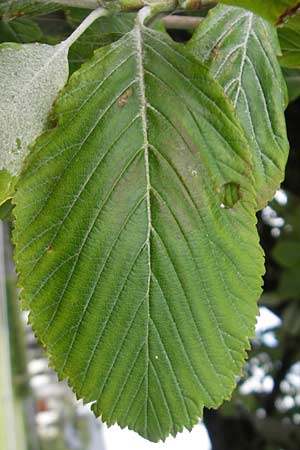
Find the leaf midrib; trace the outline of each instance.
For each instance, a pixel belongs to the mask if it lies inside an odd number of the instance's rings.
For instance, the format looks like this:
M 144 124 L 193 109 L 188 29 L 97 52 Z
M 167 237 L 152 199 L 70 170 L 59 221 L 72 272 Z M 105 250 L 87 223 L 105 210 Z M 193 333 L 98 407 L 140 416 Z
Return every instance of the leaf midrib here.
M 143 138 L 144 156 L 146 179 L 146 193 L 147 215 L 147 235 L 146 239 L 148 272 L 147 289 L 145 297 L 147 306 L 146 335 L 145 340 L 146 344 L 145 359 L 146 376 L 145 377 L 146 388 L 145 409 L 145 433 L 147 433 L 148 400 L 149 384 L 149 363 L 150 359 L 149 350 L 149 335 L 150 313 L 150 290 L 152 269 L 151 266 L 151 233 L 152 227 L 151 204 L 150 192 L 151 188 L 149 157 L 148 125 L 147 122 L 147 104 L 145 84 L 145 76 L 143 60 L 143 44 L 142 25 L 139 21 L 139 16 L 134 30 L 135 34 L 136 51 L 137 73 L 137 79 L 139 87 L 140 101 L 140 112 L 142 124 Z

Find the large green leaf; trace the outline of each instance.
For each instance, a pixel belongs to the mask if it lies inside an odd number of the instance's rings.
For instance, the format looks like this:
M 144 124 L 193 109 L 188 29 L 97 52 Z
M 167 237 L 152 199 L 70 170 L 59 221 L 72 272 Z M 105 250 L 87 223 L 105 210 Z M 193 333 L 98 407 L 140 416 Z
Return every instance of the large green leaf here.
M 256 181 L 258 209 L 262 208 L 273 196 L 284 177 L 285 164 L 288 156 L 289 146 L 286 134 L 284 112 L 286 101 L 286 89 L 276 54 L 277 46 L 275 29 L 261 18 L 240 8 L 225 6 L 220 5 L 212 10 L 204 21 L 199 26 L 188 46 L 190 51 L 198 58 L 210 66 L 212 73 L 224 88 L 227 95 L 233 102 L 238 117 L 242 125 L 253 154 L 254 176 Z
M 296 14 L 284 27 L 278 29 L 278 34 L 280 42 L 282 54 L 280 58 L 280 62 L 283 67 L 292 68 L 300 68 L 300 15 Z
M 216 407 L 231 394 L 249 347 L 248 337 L 253 335 L 263 268 L 263 260 L 255 225 L 255 197 L 248 147 L 229 103 L 207 69 L 163 34 L 137 26 L 116 43 L 97 51 L 93 59 L 73 75 L 55 110 L 59 126 L 41 137 L 27 162 L 27 168 L 19 182 L 15 199 L 15 228 L 16 258 L 24 308 L 30 308 L 30 320 L 38 337 L 47 348 L 52 362 L 61 377 L 67 377 L 77 396 L 94 403 L 93 410 L 109 424 L 117 423 L 135 430 L 146 438 L 156 441 L 196 424 L 204 406 Z
M 219 0 L 220 2 L 235 6 L 246 8 L 261 16 L 277 25 L 282 24 L 295 14 L 300 6 L 299 0 Z

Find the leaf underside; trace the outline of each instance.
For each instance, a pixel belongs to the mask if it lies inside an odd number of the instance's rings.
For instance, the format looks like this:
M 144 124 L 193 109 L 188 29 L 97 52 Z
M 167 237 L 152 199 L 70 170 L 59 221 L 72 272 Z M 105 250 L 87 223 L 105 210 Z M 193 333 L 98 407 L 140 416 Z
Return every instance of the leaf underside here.
M 52 46 L 41 44 L 1 44 L 0 49 L 0 136 L 1 140 L 0 171 L 5 170 L 13 176 L 19 175 L 25 156 L 28 152 L 28 148 L 44 130 L 47 123 L 49 112 L 55 99 L 67 80 L 68 76 L 68 70 L 67 49 L 62 46 Z M 3 197 L 0 193 L 0 203 Z
M 287 138 L 284 111 L 286 103 L 286 89 L 280 67 L 276 56 L 277 46 L 276 33 L 274 28 L 261 18 L 243 9 L 239 8 L 220 5 L 212 10 L 197 30 L 188 46 L 189 50 L 198 58 L 209 66 L 214 76 L 223 87 L 227 95 L 232 101 L 248 142 L 251 147 L 257 194 L 257 209 L 264 207 L 272 198 L 284 177 L 285 167 L 289 150 L 289 144 Z
M 93 59 L 74 74 L 56 105 L 57 127 L 41 136 L 27 162 L 27 168 L 19 182 L 15 199 L 15 226 L 16 260 L 22 291 L 23 308 L 30 309 L 30 320 L 38 337 L 47 347 L 52 363 L 62 378 L 66 377 L 78 397 L 93 403 L 93 411 L 109 424 L 117 423 L 135 430 L 148 440 L 157 441 L 196 424 L 204 406 L 216 407 L 231 394 L 249 347 L 248 337 L 253 335 L 263 268 L 263 260 L 255 225 L 255 199 L 249 150 L 229 104 L 219 86 L 200 63 L 165 36 L 138 26 L 116 43 L 97 51 Z M 225 192 L 231 206 L 221 205 Z

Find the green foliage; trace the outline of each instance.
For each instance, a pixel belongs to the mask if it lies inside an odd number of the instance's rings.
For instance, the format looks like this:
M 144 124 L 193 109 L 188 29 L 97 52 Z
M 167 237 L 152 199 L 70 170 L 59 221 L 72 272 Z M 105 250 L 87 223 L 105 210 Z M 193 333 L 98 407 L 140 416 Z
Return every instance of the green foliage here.
M 13 196 L 15 188 L 16 177 L 10 174 L 6 169 L 2 169 L 1 171 L 0 169 L 0 206 L 1 206 L 9 199 Z
M 300 213 L 300 202 L 298 198 L 289 195 L 290 211 L 284 210 L 284 215 L 281 208 L 276 205 L 276 208 L 283 217 L 285 221 L 285 226 L 281 235 L 272 253 L 274 260 L 282 267 L 282 271 L 278 288 L 278 294 L 282 300 L 300 300 L 299 291 L 300 293 L 300 279 L 299 275 L 300 267 L 300 231 L 299 227 Z
M 206 69 L 163 35 L 137 27 L 118 43 L 97 52 L 94 59 L 73 76 L 55 110 L 60 125 L 39 141 L 18 187 L 15 214 L 16 259 L 26 308 L 30 306 L 32 323 L 40 339 L 48 346 L 52 362 L 62 377 L 66 377 L 77 393 L 87 401 L 96 401 L 92 409 L 109 423 L 118 423 L 136 430 L 145 437 L 155 441 L 196 423 L 204 405 L 215 407 L 230 394 L 244 359 L 248 336 L 253 334 L 256 308 L 255 301 L 260 291 L 262 263 L 255 227 L 253 184 L 247 145 L 220 88 L 209 75 Z M 222 209 L 219 189 L 228 182 L 238 184 L 242 200 L 230 209 Z M 228 305 L 223 302 L 224 291 L 228 292 Z
M 48 2 L 44 2 L 36 0 L 0 0 L 0 16 L 2 16 L 6 19 L 13 17 L 17 17 L 25 15 L 32 16 L 36 16 L 46 14 L 59 8 L 59 5 L 54 3 Z
M 270 21 L 274 24 L 279 25 L 289 20 L 290 17 L 295 14 L 299 6 L 299 0 L 233 0 L 220 0 L 220 2 L 235 6 L 246 8 L 261 16 Z
M 292 101 L 296 99 L 300 96 L 300 70 L 296 69 L 283 69 L 283 72 L 287 86 L 288 90 L 289 101 Z
M 87 16 L 87 10 L 62 9 L 62 30 L 56 35 L 47 31 L 40 20 L 19 18 L 7 23 L 9 15 L 31 12 L 35 2 L 16 0 L 0 7 L 7 20 L 0 23 L 0 36 L 19 43 L 0 45 L 0 135 L 2 146 L 0 157 L 0 214 L 10 214 L 10 197 L 14 203 L 16 259 L 23 309 L 30 309 L 30 320 L 38 337 L 47 348 L 51 362 L 61 378 L 66 378 L 78 397 L 93 403 L 93 411 L 109 424 L 117 423 L 135 430 L 148 439 L 157 441 L 197 423 L 204 406 L 215 408 L 230 396 L 242 368 L 254 329 L 263 271 L 263 256 L 256 229 L 256 211 L 269 201 L 283 178 L 288 149 L 284 118 L 286 88 L 277 59 L 278 45 L 275 27 L 247 10 L 226 6 L 216 7 L 203 21 L 188 45 L 176 44 L 166 35 L 150 28 L 156 17 L 150 7 L 143 8 L 139 15 L 109 14 L 106 9 L 98 9 Z M 295 2 L 280 1 L 263 12 L 268 19 L 280 21 L 286 8 L 295 6 Z M 260 13 L 261 8 L 257 1 L 237 3 Z M 68 76 L 67 57 L 73 74 L 64 89 Z M 74 28 L 72 35 L 62 42 L 68 32 Z
M 296 14 L 283 28 L 278 28 L 278 34 L 280 42 L 282 54 L 280 62 L 283 67 L 298 69 L 300 68 L 300 15 Z
M 284 118 L 284 109 L 286 101 L 286 88 L 276 56 L 277 48 L 276 34 L 274 28 L 258 16 L 239 8 L 223 6 L 218 6 L 211 11 L 206 19 L 199 26 L 188 46 L 189 50 L 199 59 L 210 66 L 211 71 L 223 87 L 226 94 L 232 101 L 251 149 L 257 192 L 257 205 L 260 210 L 272 197 L 284 177 L 284 170 L 288 154 L 289 146 L 286 134 Z
M 72 73 L 80 67 L 83 63 L 87 61 L 92 57 L 95 50 L 119 40 L 123 35 L 131 30 L 134 24 L 134 14 L 124 14 L 116 14 L 106 17 L 101 17 L 91 25 L 81 37 L 74 43 L 70 49 L 69 54 L 70 72 Z M 74 28 L 76 28 L 88 14 L 87 10 L 73 8 L 67 10 L 67 16 L 69 24 Z
M 0 205 L 0 220 L 1 220 L 5 221 L 10 219 L 13 207 L 11 200 L 7 200 L 7 201 Z
M 23 18 L 13 20 L 0 22 L 0 42 L 10 42 L 25 43 L 29 43 L 41 40 L 42 36 L 42 32 L 37 24 L 31 20 Z

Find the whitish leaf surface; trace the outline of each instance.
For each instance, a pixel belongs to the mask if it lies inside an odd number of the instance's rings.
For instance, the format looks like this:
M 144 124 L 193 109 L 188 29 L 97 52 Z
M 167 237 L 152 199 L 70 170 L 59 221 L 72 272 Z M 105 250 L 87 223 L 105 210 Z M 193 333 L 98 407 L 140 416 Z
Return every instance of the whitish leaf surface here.
M 277 44 L 275 29 L 261 18 L 240 8 L 224 6 L 218 6 L 211 11 L 206 19 L 199 27 L 189 44 L 189 50 L 198 58 L 209 65 L 215 77 L 224 88 L 226 94 L 232 101 L 239 119 L 242 125 L 253 155 L 254 174 L 257 190 L 257 205 L 258 209 L 262 208 L 273 196 L 284 177 L 284 171 L 289 149 L 286 131 L 284 112 L 286 101 L 286 89 L 276 54 L 277 50 Z
M 220 0 L 220 2 L 235 6 L 246 8 L 261 16 L 275 24 L 279 25 L 287 21 L 290 17 L 294 15 L 298 9 L 300 5 L 299 0 L 233 0 Z
M 1 148 L 0 161 L 0 169 L 6 169 L 13 175 L 18 175 L 24 158 L 28 150 L 28 147 L 44 129 L 52 105 L 59 91 L 66 83 L 68 75 L 67 47 L 63 45 L 51 46 L 40 44 L 29 44 L 25 45 L 11 44 L 1 44 L 0 49 L 0 131 Z
M 19 175 L 25 157 L 29 151 L 29 147 L 44 130 L 54 101 L 67 80 L 69 75 L 68 58 L 69 47 L 73 44 L 89 25 L 101 15 L 106 14 L 105 10 L 99 8 L 91 13 L 73 33 L 68 39 L 57 45 L 53 46 L 42 44 L 0 44 L 0 139 L 1 143 L 0 164 L 0 170 L 1 184 L 6 177 L 7 173 L 14 177 Z M 1 192 L 0 197 L 0 202 L 5 201 L 8 197 Z
M 255 199 L 249 150 L 230 104 L 206 68 L 163 34 L 138 26 L 116 43 L 97 51 L 93 59 L 74 74 L 56 106 L 58 126 L 40 138 L 28 161 L 27 168 L 19 182 L 15 202 L 16 225 L 15 229 L 16 255 L 24 308 L 30 308 L 30 319 L 39 338 L 47 347 L 52 362 L 61 378 L 66 377 L 78 396 L 93 404 L 93 411 L 109 424 L 117 423 L 135 430 L 146 438 L 156 441 L 196 424 L 204 406 L 217 407 L 225 398 L 229 398 L 249 347 L 248 337 L 253 335 L 263 264 L 255 224 Z

